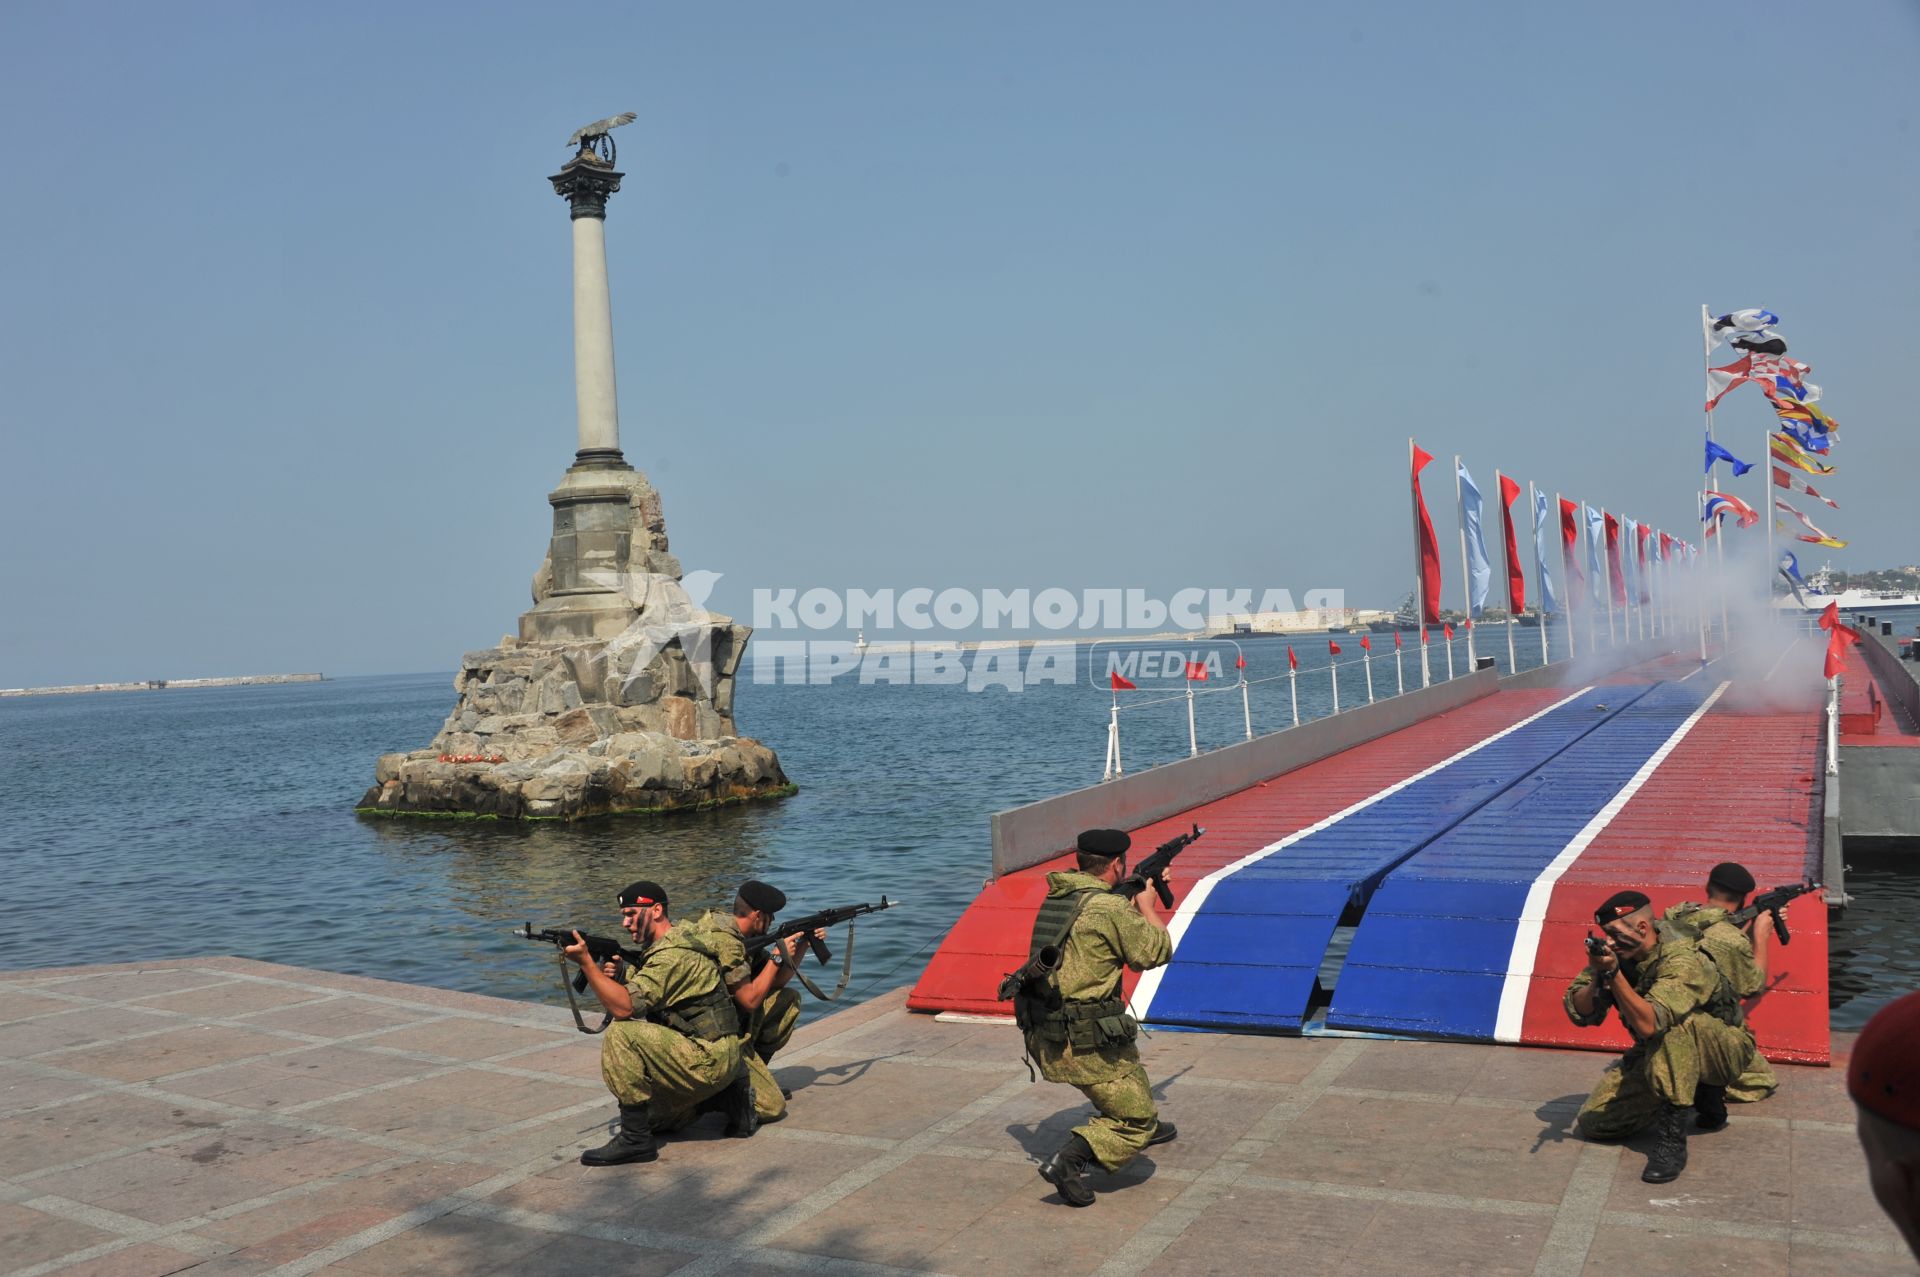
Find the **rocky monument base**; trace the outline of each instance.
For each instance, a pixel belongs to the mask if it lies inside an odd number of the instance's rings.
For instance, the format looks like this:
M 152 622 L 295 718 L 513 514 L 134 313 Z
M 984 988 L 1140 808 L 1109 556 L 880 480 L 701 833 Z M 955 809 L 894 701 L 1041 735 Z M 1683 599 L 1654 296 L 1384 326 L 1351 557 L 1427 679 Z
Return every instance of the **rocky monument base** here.
M 428 748 L 379 757 L 375 782 L 357 806 L 361 814 L 573 819 L 615 814 L 706 808 L 795 792 L 772 750 L 754 739 L 735 735 L 731 713 L 732 677 L 746 643 L 745 626 L 706 625 L 654 651 L 646 643 L 524 643 L 507 638 L 499 647 L 466 654 L 453 683 L 460 701 Z M 682 638 L 701 660 L 689 661 Z

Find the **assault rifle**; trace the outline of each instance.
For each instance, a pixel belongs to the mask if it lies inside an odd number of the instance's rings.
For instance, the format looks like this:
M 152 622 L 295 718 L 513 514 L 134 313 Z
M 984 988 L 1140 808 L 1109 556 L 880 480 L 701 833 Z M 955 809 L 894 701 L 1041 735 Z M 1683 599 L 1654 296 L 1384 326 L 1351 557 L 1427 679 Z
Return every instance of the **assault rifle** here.
M 823 966 L 832 957 L 823 939 L 812 933 L 846 922 L 849 927 L 842 972 L 835 990 L 831 995 L 825 993 L 806 976 L 796 960 L 793 974 L 819 1000 L 832 1001 L 843 993 L 850 978 L 854 937 L 853 920 L 860 916 L 899 906 L 900 902 L 890 900 L 883 894 L 878 903 L 861 903 L 834 907 L 779 923 L 766 934 L 746 939 L 743 944 L 750 959 L 788 938 L 801 936 Z
M 1181 834 L 1161 845 L 1135 866 L 1130 874 L 1114 886 L 1113 892 L 1131 899 L 1152 884 L 1162 905 L 1169 908 L 1173 907 L 1173 896 L 1164 876 L 1172 861 L 1189 845 L 1207 832 L 1195 823 L 1189 833 Z
M 569 961 L 563 950 L 576 942 L 573 930 L 547 929 L 535 932 L 529 921 L 520 928 L 510 928 L 510 933 L 524 939 L 553 945 L 562 970 L 563 986 L 576 1025 L 581 1032 L 590 1034 L 604 1031 L 612 1020 L 612 1015 L 605 1015 L 598 1029 L 589 1029 L 580 1013 L 575 994 L 587 990 L 588 982 L 585 972 L 576 968 L 569 974 Z M 614 939 L 580 931 L 579 938 L 586 943 L 591 958 L 597 965 L 616 959 L 630 965 L 637 965 L 645 958 L 642 950 L 631 948 Z
M 1736 927 L 1743 927 L 1764 913 L 1770 914 L 1776 935 L 1782 945 L 1790 944 L 1790 934 L 1784 915 L 1786 905 L 1798 896 L 1820 889 L 1820 884 L 1810 881 L 1782 886 L 1756 896 L 1747 906 L 1730 914 L 1728 921 Z
M 1604 938 L 1589 934 L 1585 939 L 1586 950 L 1590 957 L 1596 958 L 1608 952 L 1609 946 Z

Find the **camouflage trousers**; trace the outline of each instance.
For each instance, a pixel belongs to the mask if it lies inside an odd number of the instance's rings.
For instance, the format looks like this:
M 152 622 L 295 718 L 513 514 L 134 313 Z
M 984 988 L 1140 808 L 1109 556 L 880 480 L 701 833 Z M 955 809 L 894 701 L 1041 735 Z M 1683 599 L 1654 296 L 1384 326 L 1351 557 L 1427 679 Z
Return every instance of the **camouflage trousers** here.
M 1757 1056 L 1751 1030 L 1732 1026 L 1715 1017 L 1698 1012 L 1650 1041 L 1635 1046 L 1604 1073 L 1576 1116 L 1576 1127 L 1584 1137 L 1601 1140 L 1626 1138 L 1651 1123 L 1665 1105 L 1692 1106 L 1696 1087 L 1701 1084 L 1732 1086 L 1750 1069 Z
M 621 1020 L 611 1024 L 602 1037 L 602 1076 L 609 1090 L 622 1105 L 644 1105 L 649 1108 L 651 1125 L 658 1130 L 672 1130 L 690 1121 L 698 1104 L 725 1088 L 740 1071 L 740 1038 L 730 1036 L 711 1041 L 695 1039 L 662 1025 L 640 1020 Z
M 1093 1051 L 1075 1051 L 1070 1045 L 1030 1035 L 1026 1038 L 1028 1053 L 1046 1080 L 1075 1086 L 1095 1108 L 1097 1115 L 1073 1131 L 1084 1139 L 1103 1168 L 1110 1172 L 1120 1170 L 1145 1148 L 1159 1126 L 1157 1110 L 1146 1073 L 1132 1042 L 1112 1044 Z
M 1728 1085 L 1726 1098 L 1732 1102 L 1755 1102 L 1767 1099 L 1778 1089 L 1778 1080 L 1770 1064 L 1757 1049 L 1747 1068 L 1736 1081 Z
M 743 1032 L 743 1055 L 752 1085 L 756 1113 L 761 1122 L 777 1121 L 786 1115 L 787 1102 L 769 1067 L 771 1057 L 788 1043 L 797 1024 L 801 1005 L 800 995 L 792 989 L 782 989 L 771 994 L 751 1016 Z

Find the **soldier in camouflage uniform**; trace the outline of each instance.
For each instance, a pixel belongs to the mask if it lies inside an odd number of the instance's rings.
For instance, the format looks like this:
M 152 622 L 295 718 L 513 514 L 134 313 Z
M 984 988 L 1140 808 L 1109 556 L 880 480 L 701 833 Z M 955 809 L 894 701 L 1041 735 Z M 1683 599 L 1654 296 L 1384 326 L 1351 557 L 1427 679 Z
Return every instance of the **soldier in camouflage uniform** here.
M 1615 1007 L 1635 1043 L 1604 1075 L 1579 1111 L 1575 1123 L 1584 1137 L 1597 1140 L 1622 1139 L 1651 1124 L 1657 1141 L 1641 1178 L 1651 1184 L 1675 1180 L 1687 1164 L 1686 1118 L 1700 1085 L 1724 1087 L 1740 1076 L 1754 1056 L 1754 1038 L 1744 1024 L 1739 1002 L 1695 939 L 1664 921 L 1656 922 L 1648 896 L 1635 891 L 1621 891 L 1602 904 L 1594 916 L 1607 932 L 1606 946 L 1570 984 L 1563 1002 L 1570 1020 L 1581 1026 L 1600 1025 Z
M 1770 929 L 1760 926 L 1757 918 L 1740 928 L 1729 921 L 1729 915 L 1741 909 L 1756 885 L 1751 873 L 1735 862 L 1724 862 L 1711 869 L 1705 888 L 1706 905 L 1685 902 L 1670 907 L 1663 916 L 1666 921 L 1697 932 L 1701 947 L 1728 982 L 1737 998 L 1751 999 L 1766 987 Z M 1753 1060 L 1741 1076 L 1720 1094 L 1696 1095 L 1697 1127 L 1703 1131 L 1721 1130 L 1727 1123 L 1725 1101 L 1752 1102 L 1766 1099 L 1776 1091 L 1779 1083 L 1765 1056 L 1756 1050 Z
M 687 1120 L 700 1102 L 720 1093 L 737 1080 L 744 1087 L 737 1017 L 710 950 L 694 936 L 678 933 L 667 916 L 667 895 L 658 884 L 639 880 L 620 893 L 622 925 L 646 951 L 642 961 L 617 981 L 609 967 L 594 962 L 580 937 L 563 951 L 580 965 L 593 991 L 615 1022 L 604 1032 L 602 1050 L 602 1078 L 619 1103 L 621 1130 L 608 1144 L 583 1152 L 580 1161 L 589 1166 L 656 1160 L 653 1127 L 669 1128 Z
M 741 884 L 730 912 L 710 911 L 682 926 L 692 928 L 712 947 L 742 1022 L 742 1054 L 751 1083 L 752 1113 L 743 1121 L 730 1115 L 728 1134 L 749 1134 L 761 1122 L 777 1121 L 786 1114 L 786 1094 L 770 1072 L 769 1059 L 789 1041 L 800 1016 L 800 995 L 788 987 L 798 966 L 799 937 L 779 943 L 781 962 L 760 961 L 757 968 L 748 960 L 744 940 L 766 935 L 787 899 L 778 889 L 753 879 Z
M 1095 1200 L 1085 1172 L 1095 1163 L 1109 1172 L 1120 1170 L 1145 1148 L 1175 1139 L 1176 1127 L 1161 1121 L 1134 1042 L 1137 1026 L 1120 995 L 1122 967 L 1140 971 L 1166 964 L 1173 948 L 1150 891 L 1140 891 L 1131 901 L 1112 890 L 1125 875 L 1129 836 L 1117 830 L 1089 830 L 1078 836 L 1077 871 L 1048 873 L 1048 896 L 1034 930 L 1032 957 L 1050 949 L 1057 957 L 1057 968 L 1045 979 L 1025 982 L 1013 1000 L 1028 1054 L 1047 1080 L 1076 1086 L 1094 1106 L 1097 1115 L 1079 1127 L 1039 1170 L 1067 1204 L 1084 1208 Z

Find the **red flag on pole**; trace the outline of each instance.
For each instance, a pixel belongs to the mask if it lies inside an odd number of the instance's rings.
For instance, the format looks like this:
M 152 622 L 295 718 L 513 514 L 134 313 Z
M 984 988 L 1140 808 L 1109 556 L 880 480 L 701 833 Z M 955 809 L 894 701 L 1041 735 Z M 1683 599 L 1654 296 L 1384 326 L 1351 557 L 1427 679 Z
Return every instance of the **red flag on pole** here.
M 1186 678 L 1190 681 L 1208 681 L 1208 668 L 1204 662 L 1193 662 L 1189 661 L 1186 668 Z
M 1110 690 L 1136 690 L 1136 685 L 1122 676 L 1116 671 L 1110 671 Z
M 1362 649 L 1370 651 L 1370 636 L 1363 635 L 1360 639 L 1360 645 Z
M 1647 571 L 1647 548 L 1652 529 L 1643 523 L 1636 526 L 1636 549 L 1638 569 L 1638 602 L 1644 606 L 1651 602 Z
M 1394 645 L 1397 650 L 1402 647 L 1402 637 L 1400 632 L 1397 628 L 1394 632 Z
M 1445 639 L 1450 641 L 1455 637 L 1455 633 L 1451 623 L 1446 623 L 1442 626 Z
M 1516 481 L 1503 474 L 1499 478 L 1508 580 L 1508 608 L 1510 615 L 1518 616 L 1525 606 L 1525 580 L 1518 554 L 1516 535 L 1511 508 L 1520 491 Z
M 1861 633 L 1852 627 L 1836 621 L 1832 621 L 1830 636 L 1825 655 L 1824 678 L 1833 679 L 1843 671 L 1846 648 L 1863 642 Z M 1828 619 L 1823 613 L 1821 625 L 1826 626 Z
M 1578 548 L 1579 543 L 1578 502 L 1559 498 L 1560 527 L 1563 544 L 1563 571 L 1568 582 L 1570 597 L 1578 597 L 1585 589 L 1585 577 L 1579 561 Z
M 1618 518 L 1614 515 L 1603 511 L 1607 564 L 1609 572 L 1611 597 L 1615 606 L 1624 608 L 1628 602 L 1624 578 L 1619 541 L 1620 537 L 1620 526 Z
M 1342 649 L 1338 643 L 1330 639 L 1328 643 L 1330 654 L 1337 655 L 1341 653 Z
M 1429 624 L 1439 621 L 1440 595 L 1442 582 L 1439 551 L 1433 526 L 1424 501 L 1419 477 L 1421 469 L 1434 459 L 1431 455 L 1416 445 L 1412 446 L 1411 484 L 1416 528 L 1416 558 L 1417 580 L 1420 586 L 1423 619 Z
M 1293 648 L 1289 644 L 1288 649 L 1288 661 L 1290 670 L 1297 670 L 1298 666 L 1298 660 Z
M 1236 669 L 1246 669 L 1247 663 L 1243 653 L 1238 653 L 1236 659 Z
M 1819 628 L 1831 631 L 1838 622 L 1838 614 L 1837 599 L 1830 602 L 1820 615 L 1818 619 Z

